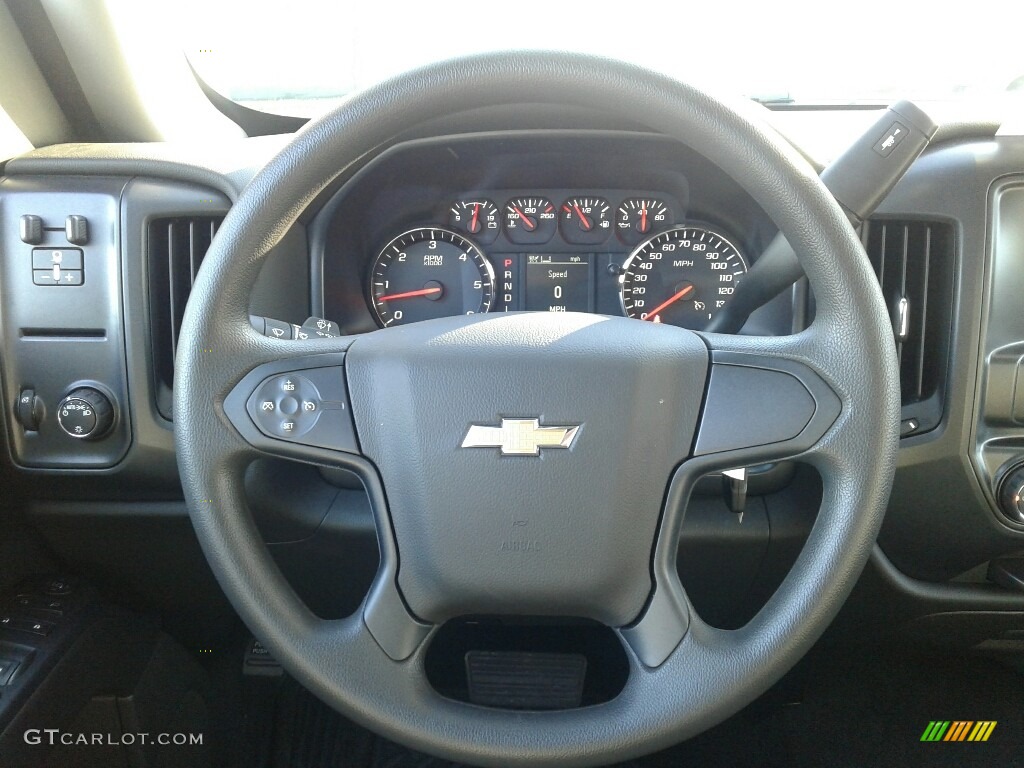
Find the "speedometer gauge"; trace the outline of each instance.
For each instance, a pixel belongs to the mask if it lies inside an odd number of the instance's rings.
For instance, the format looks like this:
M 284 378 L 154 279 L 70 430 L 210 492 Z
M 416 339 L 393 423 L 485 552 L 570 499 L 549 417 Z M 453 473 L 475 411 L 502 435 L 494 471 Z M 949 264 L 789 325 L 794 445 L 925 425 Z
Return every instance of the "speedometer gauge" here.
M 622 308 L 628 317 L 660 323 L 666 323 L 693 329 L 701 329 L 729 302 L 739 281 L 747 270 L 746 261 L 733 244 L 722 235 L 710 229 L 699 227 L 679 227 L 650 238 L 641 244 L 628 258 L 619 279 Z
M 481 250 L 467 239 L 449 230 L 435 227 L 414 229 L 397 236 L 383 248 L 371 267 L 370 284 L 371 304 L 381 325 L 386 327 L 439 317 L 488 312 L 494 299 L 494 269 Z

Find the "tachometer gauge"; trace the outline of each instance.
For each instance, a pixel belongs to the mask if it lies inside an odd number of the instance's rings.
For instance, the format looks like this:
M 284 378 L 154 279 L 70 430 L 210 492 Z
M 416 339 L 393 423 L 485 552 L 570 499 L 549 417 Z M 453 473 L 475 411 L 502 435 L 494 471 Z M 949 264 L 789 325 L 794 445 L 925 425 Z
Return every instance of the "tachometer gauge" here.
M 596 197 L 578 197 L 567 200 L 562 204 L 559 217 L 562 236 L 567 242 L 579 244 L 599 244 L 607 239 L 611 230 L 611 207 L 605 199 Z
M 619 279 L 622 308 L 627 317 L 654 322 L 671 324 L 693 329 L 701 329 L 729 302 L 739 281 L 747 270 L 746 261 L 733 244 L 718 232 L 700 227 L 679 227 L 654 236 L 642 243 L 628 258 Z
M 505 212 L 505 234 L 510 241 L 519 244 L 540 244 L 548 242 L 554 234 L 557 227 L 556 209 L 549 199 L 542 197 L 525 197 L 507 201 Z
M 626 244 L 635 244 L 656 231 L 662 230 L 672 225 L 672 215 L 665 203 L 656 198 L 637 198 L 626 199 L 619 207 L 616 214 L 616 230 L 620 239 Z
M 454 228 L 470 235 L 479 243 L 484 244 L 492 243 L 499 233 L 501 228 L 501 214 L 497 207 L 491 200 L 480 198 L 472 200 L 461 200 L 455 203 L 450 209 L 449 223 Z
M 381 325 L 385 327 L 439 317 L 486 312 L 491 308 L 494 296 L 494 274 L 492 266 L 482 251 L 460 234 L 441 228 L 419 228 L 401 234 L 386 245 L 374 261 L 370 275 L 371 304 Z

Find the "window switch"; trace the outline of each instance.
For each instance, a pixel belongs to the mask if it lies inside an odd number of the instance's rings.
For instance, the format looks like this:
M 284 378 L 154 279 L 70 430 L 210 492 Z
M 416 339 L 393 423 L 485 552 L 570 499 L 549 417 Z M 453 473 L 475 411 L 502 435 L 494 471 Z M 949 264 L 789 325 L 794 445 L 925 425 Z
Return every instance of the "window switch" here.
M 48 636 L 55 626 L 52 622 L 8 615 L 0 615 L 0 630 L 7 629 L 30 633 L 44 637 Z
M 20 594 L 12 601 L 11 605 L 16 609 L 22 609 L 38 611 L 44 611 L 59 616 L 66 610 L 66 600 L 63 598 L 32 594 Z

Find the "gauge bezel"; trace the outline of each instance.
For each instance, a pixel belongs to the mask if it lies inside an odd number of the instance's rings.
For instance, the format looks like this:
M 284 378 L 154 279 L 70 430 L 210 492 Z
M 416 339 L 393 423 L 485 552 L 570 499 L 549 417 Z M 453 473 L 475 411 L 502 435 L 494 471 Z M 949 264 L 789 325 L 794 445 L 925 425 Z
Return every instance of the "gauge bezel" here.
M 464 236 L 472 239 L 475 243 L 485 245 L 492 244 L 504 228 L 504 214 L 497 204 L 490 198 L 481 196 L 482 197 L 457 197 L 448 209 L 449 215 L 448 226 Z M 496 217 L 497 227 L 490 229 L 482 227 L 480 233 L 474 233 L 459 224 L 452 221 L 452 217 L 459 215 L 457 209 L 467 207 L 474 204 L 480 204 L 482 213 L 487 210 L 493 210 Z
M 636 195 L 623 198 L 615 210 L 614 225 L 616 236 L 620 242 L 629 247 L 634 247 L 657 235 L 676 228 L 674 211 L 671 205 L 664 198 L 654 195 L 650 196 Z M 666 221 L 651 225 L 651 230 L 647 233 L 636 232 L 631 226 L 621 227 L 621 215 L 626 209 L 627 204 L 637 202 L 653 204 L 648 207 L 660 206 L 666 212 Z M 626 215 L 636 214 L 636 208 L 628 210 Z
M 614 224 L 611 204 L 606 197 L 599 195 L 581 194 L 565 199 L 556 210 L 558 222 L 559 233 L 564 242 L 573 245 L 600 245 L 606 242 L 611 236 Z M 566 211 L 567 206 L 574 206 L 580 203 L 589 204 L 590 209 L 599 208 L 599 213 L 590 213 L 595 223 L 590 230 L 583 230 L 577 225 L 575 212 L 571 209 Z M 607 222 L 605 227 L 600 227 L 599 222 Z
M 534 195 L 529 194 L 507 199 L 504 204 L 503 215 L 503 229 L 506 238 L 510 243 L 518 245 L 542 245 L 551 241 L 559 230 L 559 210 L 548 196 L 541 194 Z M 534 202 L 537 209 L 543 208 L 542 202 L 551 208 L 552 218 L 550 223 L 545 219 L 542 226 L 539 212 L 536 230 L 527 230 L 523 228 L 510 226 L 509 222 L 511 210 L 517 203 L 519 208 L 528 207 L 520 205 L 524 200 Z M 542 213 L 549 213 L 546 209 Z
M 624 261 L 618 280 L 619 296 L 619 303 L 623 316 L 641 321 L 647 321 L 646 318 L 633 317 L 625 306 L 625 283 L 635 259 L 658 239 L 671 235 L 676 232 L 691 230 L 706 232 L 718 239 L 724 244 L 733 250 L 743 266 L 743 275 L 750 271 L 750 262 L 741 249 L 737 247 L 733 239 L 723 234 L 716 227 L 700 223 L 687 223 L 678 225 L 650 235 L 635 247 Z M 710 322 L 710 318 L 704 321 L 704 325 L 690 330 L 700 330 Z M 732 299 L 726 299 L 727 304 Z M 721 311 L 724 307 L 716 311 Z

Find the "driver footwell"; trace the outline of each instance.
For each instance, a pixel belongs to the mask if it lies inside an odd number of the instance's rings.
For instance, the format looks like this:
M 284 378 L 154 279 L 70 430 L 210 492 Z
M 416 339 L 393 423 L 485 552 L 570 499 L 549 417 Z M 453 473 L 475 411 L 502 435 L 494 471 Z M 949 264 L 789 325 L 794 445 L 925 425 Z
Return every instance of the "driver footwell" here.
M 677 768 L 681 766 L 730 765 L 843 768 L 851 766 L 1024 767 L 1024 675 L 990 658 L 949 654 L 932 655 L 874 648 L 819 647 L 772 691 L 723 724 L 687 742 L 644 758 L 620 764 L 616 768 Z M 462 768 L 459 764 L 427 756 L 380 738 L 329 709 L 291 680 L 284 678 L 264 704 L 273 708 L 273 725 L 263 757 L 256 764 L 270 768 Z M 993 721 L 997 723 L 986 742 L 920 741 L 930 721 Z

